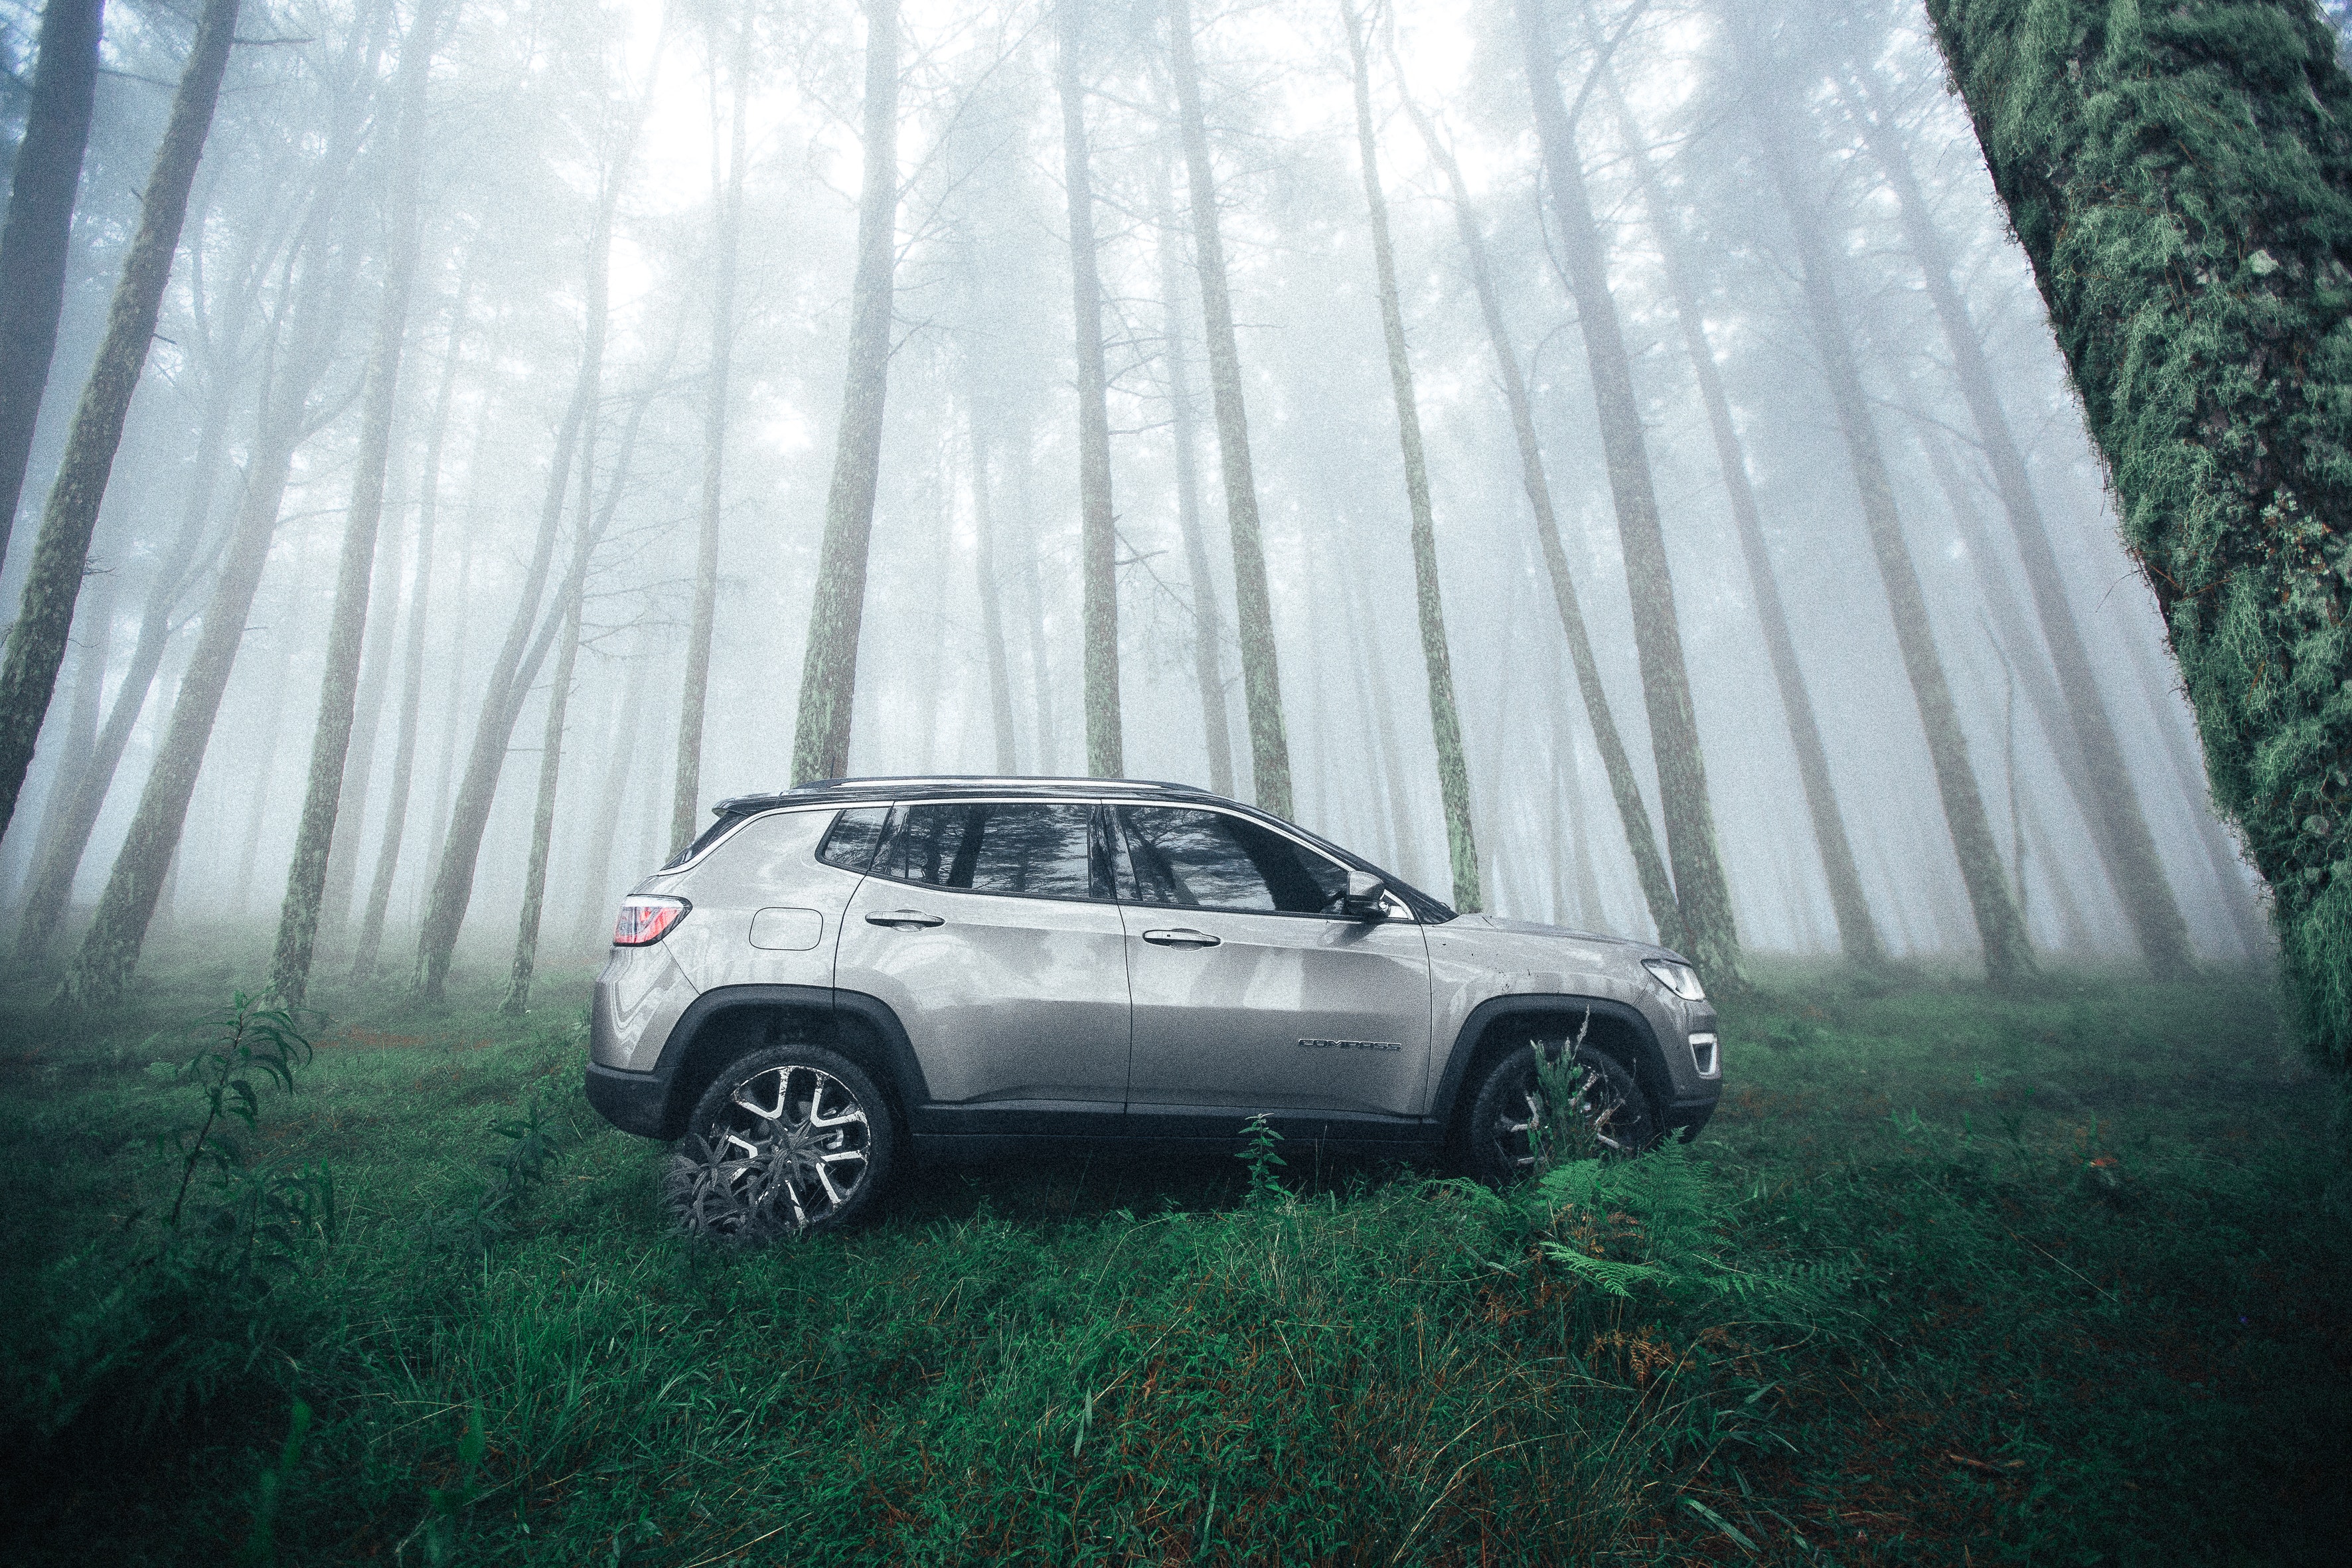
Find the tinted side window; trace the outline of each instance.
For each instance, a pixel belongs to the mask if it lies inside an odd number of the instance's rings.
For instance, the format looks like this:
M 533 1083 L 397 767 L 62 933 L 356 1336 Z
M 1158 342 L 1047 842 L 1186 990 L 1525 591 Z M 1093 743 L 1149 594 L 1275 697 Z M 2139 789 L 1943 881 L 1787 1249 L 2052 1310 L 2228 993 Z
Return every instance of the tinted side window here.
M 1034 803 L 951 803 L 901 806 L 893 816 L 874 872 L 912 882 L 984 892 L 1083 900 L 1097 896 L 1089 855 L 1091 805 Z
M 1169 807 L 1121 806 L 1117 812 L 1126 844 L 1129 875 L 1121 878 L 1121 893 L 1145 904 L 1263 912 L 1325 913 L 1336 910 L 1346 886 L 1346 871 L 1336 863 L 1255 824 L 1218 812 Z
M 888 816 L 888 806 L 875 805 L 845 809 L 837 816 L 817 854 L 819 860 L 858 874 L 867 872 Z

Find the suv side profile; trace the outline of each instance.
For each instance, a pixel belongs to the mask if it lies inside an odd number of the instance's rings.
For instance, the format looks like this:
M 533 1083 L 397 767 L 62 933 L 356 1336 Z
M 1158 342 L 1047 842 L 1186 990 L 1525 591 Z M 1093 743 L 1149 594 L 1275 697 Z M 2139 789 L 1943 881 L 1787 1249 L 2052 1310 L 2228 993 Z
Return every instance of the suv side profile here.
M 1688 963 L 1659 947 L 1456 910 L 1320 837 L 1249 806 L 1189 786 L 1124 780 L 933 777 L 832 780 L 720 803 L 710 828 L 624 900 L 611 957 L 595 982 L 587 1094 L 616 1127 L 676 1144 L 666 1194 L 689 1230 L 748 1240 L 846 1226 L 872 1209 L 903 1158 L 988 1156 L 1036 1140 L 1110 1139 L 1150 1144 L 1234 1141 L 1260 1115 L 1285 1137 L 1431 1159 L 1498 1184 L 1535 1163 L 1537 1146 L 1570 1125 L 1622 1154 L 1705 1126 L 1722 1088 L 1717 1017 Z M 1568 1105 L 1552 1105 L 1545 1079 L 1576 1085 Z M 1574 1062 L 1569 1079 L 1538 1072 L 1542 1058 Z

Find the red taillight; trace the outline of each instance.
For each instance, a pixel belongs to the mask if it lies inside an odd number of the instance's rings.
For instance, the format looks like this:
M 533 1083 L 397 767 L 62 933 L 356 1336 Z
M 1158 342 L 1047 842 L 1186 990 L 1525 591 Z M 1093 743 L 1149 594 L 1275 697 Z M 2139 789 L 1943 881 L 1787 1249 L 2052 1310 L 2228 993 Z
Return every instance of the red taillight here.
M 641 946 L 656 942 L 683 918 L 690 907 L 686 900 L 671 897 L 637 895 L 625 899 L 620 910 L 613 940 L 616 946 Z

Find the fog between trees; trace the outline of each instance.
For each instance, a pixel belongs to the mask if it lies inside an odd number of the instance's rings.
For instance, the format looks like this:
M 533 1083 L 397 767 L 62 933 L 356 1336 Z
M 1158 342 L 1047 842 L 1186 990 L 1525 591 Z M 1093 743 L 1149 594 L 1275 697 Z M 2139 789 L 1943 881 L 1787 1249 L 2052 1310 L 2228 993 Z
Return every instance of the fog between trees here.
M 439 989 L 450 962 L 508 973 L 522 1005 L 539 957 L 594 952 L 618 897 L 731 795 L 832 773 L 1115 773 L 1207 784 L 1285 812 L 1467 907 L 1672 942 L 1727 984 L 1749 952 L 1953 957 L 2016 979 L 2053 955 L 2131 957 L 2166 973 L 2270 952 L 2253 875 L 2209 807 L 2205 767 L 2153 597 L 2127 554 L 2035 284 L 1916 5 L 1757 0 L 995 4 L 212 0 L 236 30 L 143 364 L 110 464 L 77 432 L 198 33 L 197 5 L 107 5 L 45 393 L 15 270 L 39 234 L 41 41 L 88 53 L 50 5 L 0 5 L 10 165 L 6 409 L 37 402 L 0 595 L 16 612 L 0 721 L 37 736 L 0 848 L 17 952 L 94 999 L 121 990 L 154 921 L 276 921 L 280 985 L 363 970 Z M 66 501 L 102 479 L 84 574 Z M 71 616 L 43 672 L 38 626 Z

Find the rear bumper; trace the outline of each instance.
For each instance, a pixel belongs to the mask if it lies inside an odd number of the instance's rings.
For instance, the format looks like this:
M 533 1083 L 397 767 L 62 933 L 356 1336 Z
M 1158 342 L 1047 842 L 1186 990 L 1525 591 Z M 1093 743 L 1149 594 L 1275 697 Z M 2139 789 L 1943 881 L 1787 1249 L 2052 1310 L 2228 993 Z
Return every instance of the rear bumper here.
M 609 1121 L 623 1131 L 651 1138 L 662 1138 L 668 1086 L 667 1076 L 659 1073 L 635 1072 L 604 1067 L 592 1061 L 586 1068 L 585 1093 L 592 1105 Z

